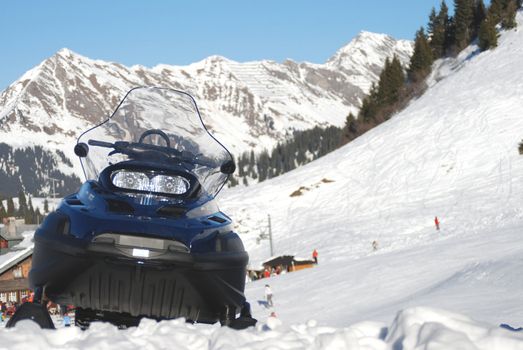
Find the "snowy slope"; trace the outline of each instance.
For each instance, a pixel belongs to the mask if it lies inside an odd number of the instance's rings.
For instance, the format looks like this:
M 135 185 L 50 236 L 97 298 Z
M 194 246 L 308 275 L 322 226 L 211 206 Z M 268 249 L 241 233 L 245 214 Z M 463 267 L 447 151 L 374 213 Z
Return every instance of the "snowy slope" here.
M 315 248 L 322 250 L 323 259 L 336 261 L 339 250 L 327 237 L 337 239 L 352 257 L 366 255 L 372 240 L 378 239 L 382 247 L 402 247 L 424 241 L 434 235 L 434 215 L 439 217 L 446 235 L 471 234 L 489 227 L 497 227 L 520 221 L 523 214 L 523 184 L 520 179 L 523 172 L 523 160 L 516 148 L 523 137 L 523 97 L 523 71 L 521 67 L 523 36 L 520 30 L 506 33 L 500 38 L 500 47 L 495 50 L 470 56 L 470 52 L 465 52 L 454 61 L 444 62 L 441 71 L 447 71 L 449 67 L 457 67 L 399 114 L 346 146 L 316 161 L 277 178 L 249 188 L 228 189 L 220 200 L 223 209 L 233 216 L 255 261 L 267 259 L 268 245 L 256 246 L 257 226 L 266 225 L 266 214 L 271 215 L 277 253 L 294 252 L 306 256 Z M 289 196 L 302 186 L 306 188 L 300 196 Z
M 282 176 L 249 188 L 228 190 L 221 198 L 221 208 L 235 219 L 255 266 L 269 257 L 268 241 L 255 242 L 261 227 L 266 226 L 266 215 L 270 213 L 276 254 L 295 254 L 308 258 L 315 247 L 320 253 L 320 265 L 315 269 L 278 277 L 270 281 L 277 296 L 279 316 L 287 323 L 313 316 L 325 325 L 346 326 L 354 322 L 369 319 L 391 322 L 397 310 L 404 307 L 422 305 L 447 308 L 493 324 L 504 322 L 521 323 L 522 306 L 520 295 L 523 282 L 520 272 L 523 267 L 523 243 L 520 237 L 523 226 L 523 157 L 518 154 L 517 146 L 523 137 L 523 72 L 521 65 L 523 54 L 523 31 L 519 29 L 502 34 L 498 49 L 483 53 L 471 48 L 457 58 L 439 62 L 429 90 L 401 113 L 344 147 L 316 161 Z M 252 283 L 248 288 L 251 299 L 262 299 L 264 281 Z M 372 252 L 371 243 L 377 239 L 380 248 L 376 254 Z M 441 220 L 441 231 L 435 231 L 434 216 Z M 301 187 L 305 187 L 299 196 L 289 196 Z M 308 307 L 296 302 L 297 292 Z M 518 16 L 521 28 L 523 17 L 521 12 Z M 268 312 L 258 306 L 257 312 Z

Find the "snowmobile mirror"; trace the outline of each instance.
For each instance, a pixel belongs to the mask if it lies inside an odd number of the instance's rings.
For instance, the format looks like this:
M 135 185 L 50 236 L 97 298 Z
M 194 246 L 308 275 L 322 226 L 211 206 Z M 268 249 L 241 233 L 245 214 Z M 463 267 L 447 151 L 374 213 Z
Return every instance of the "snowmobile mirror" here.
M 230 160 L 222 164 L 220 168 L 220 171 L 225 174 L 232 174 L 236 170 L 236 166 L 234 162 L 235 161 Z
M 89 151 L 89 148 L 87 144 L 83 143 L 79 143 L 75 145 L 74 150 L 75 154 L 79 157 L 83 158 L 86 157 Z

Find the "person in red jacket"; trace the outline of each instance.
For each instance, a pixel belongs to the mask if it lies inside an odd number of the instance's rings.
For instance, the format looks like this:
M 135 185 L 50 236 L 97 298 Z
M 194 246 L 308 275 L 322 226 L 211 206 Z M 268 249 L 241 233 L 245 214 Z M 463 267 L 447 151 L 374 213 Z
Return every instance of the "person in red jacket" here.
M 315 248 L 312 254 L 313 259 L 315 262 L 315 264 L 318 264 L 318 253 L 316 249 Z
M 437 216 L 436 216 L 434 220 L 436 228 L 439 232 L 440 229 L 439 223 L 440 225 L 440 223 Z

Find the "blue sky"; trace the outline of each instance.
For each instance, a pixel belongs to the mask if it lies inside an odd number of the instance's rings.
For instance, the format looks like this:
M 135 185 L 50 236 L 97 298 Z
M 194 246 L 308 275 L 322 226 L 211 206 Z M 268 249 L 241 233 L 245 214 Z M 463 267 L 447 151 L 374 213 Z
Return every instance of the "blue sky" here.
M 361 30 L 387 33 L 397 38 L 412 39 L 415 32 L 421 25 L 425 25 L 432 6 L 439 7 L 440 0 L 376 0 L 372 1 L 338 0 L 311 1 L 307 0 L 266 0 L 260 1 L 238 0 L 206 1 L 200 0 L 172 1 L 164 0 L 77 0 L 11 0 L 2 2 L 0 9 L 0 86 L 2 90 L 28 70 L 64 47 L 91 58 L 120 62 L 126 65 L 141 64 L 147 66 L 153 66 L 159 63 L 182 65 L 200 60 L 210 55 L 217 54 L 239 61 L 270 59 L 280 62 L 287 58 L 318 63 L 324 62 L 339 48 L 347 43 Z M 450 6 L 453 1 L 446 1 Z

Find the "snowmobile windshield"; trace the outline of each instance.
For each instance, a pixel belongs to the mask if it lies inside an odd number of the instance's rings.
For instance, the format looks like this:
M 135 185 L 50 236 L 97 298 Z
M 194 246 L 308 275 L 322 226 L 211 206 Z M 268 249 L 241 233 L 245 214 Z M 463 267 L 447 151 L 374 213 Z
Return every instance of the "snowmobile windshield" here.
M 127 161 L 146 162 L 149 166 L 170 167 L 180 167 L 193 174 L 208 194 L 214 197 L 220 191 L 229 176 L 235 169 L 232 157 L 228 150 L 209 133 L 202 120 L 194 99 L 187 93 L 166 88 L 148 87 L 138 87 L 128 92 L 114 112 L 107 120 L 83 133 L 78 139 L 75 152 L 79 157 L 87 180 L 96 180 L 104 169 L 111 165 Z M 117 175 L 125 181 L 140 181 L 142 188 L 144 179 L 136 174 L 127 172 Z M 166 183 L 170 188 L 185 185 L 180 183 Z M 164 177 L 156 181 L 170 181 Z M 148 181 L 154 182 L 150 175 Z

